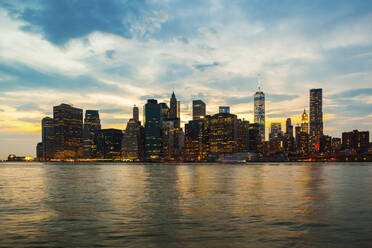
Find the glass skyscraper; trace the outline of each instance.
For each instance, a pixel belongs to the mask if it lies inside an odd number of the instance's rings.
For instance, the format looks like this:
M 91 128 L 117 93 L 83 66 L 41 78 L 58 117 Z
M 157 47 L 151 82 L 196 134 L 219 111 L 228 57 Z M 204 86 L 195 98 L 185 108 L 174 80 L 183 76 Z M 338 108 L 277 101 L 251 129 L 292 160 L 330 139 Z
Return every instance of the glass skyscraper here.
M 261 142 L 262 144 L 265 140 L 265 96 L 264 94 L 259 87 L 257 92 L 255 93 L 254 98 L 254 122 L 258 124 L 259 128 L 260 143 Z
M 82 154 L 82 150 L 83 140 L 82 138 L 83 134 L 83 110 L 66 104 L 62 104 L 58 106 L 54 106 L 53 111 L 54 116 L 55 140 L 55 157 L 58 159 L 75 159 L 80 158 Z
M 48 161 L 54 158 L 55 148 L 55 133 L 54 122 L 53 118 L 47 117 L 46 117 L 42 119 L 42 160 L 44 161 Z
M 310 92 L 310 131 L 309 135 L 310 143 L 310 151 L 313 152 L 318 152 L 320 148 L 320 142 L 321 138 L 323 135 L 323 122 L 322 101 L 322 89 L 320 88 L 318 89 L 311 89 Z
M 203 118 L 206 116 L 206 104 L 201 100 L 193 100 L 192 105 L 193 103 L 193 120 L 195 120 Z
M 158 104 L 157 100 L 153 99 L 149 99 L 145 105 L 144 111 L 145 119 L 145 159 L 149 161 L 156 160 L 160 160 L 162 151 L 162 134 L 163 120 L 162 105 Z
M 83 157 L 86 158 L 95 158 L 97 155 L 97 131 L 101 129 L 99 114 L 98 110 L 86 110 L 85 115 L 83 133 Z

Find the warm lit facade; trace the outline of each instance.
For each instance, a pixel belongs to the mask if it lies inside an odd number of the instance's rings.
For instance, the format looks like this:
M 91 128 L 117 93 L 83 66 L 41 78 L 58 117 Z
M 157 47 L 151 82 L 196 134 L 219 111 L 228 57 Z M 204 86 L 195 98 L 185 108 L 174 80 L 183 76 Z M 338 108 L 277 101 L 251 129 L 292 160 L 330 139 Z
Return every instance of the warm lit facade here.
M 53 118 L 47 117 L 46 117 L 42 119 L 42 149 L 43 151 L 41 160 L 46 161 L 48 161 L 54 158 L 55 154 L 55 138 L 56 140 L 55 131 L 54 122 Z
M 209 144 L 210 153 L 221 154 L 231 154 L 237 151 L 237 139 L 238 123 L 237 116 L 232 114 L 224 113 L 220 113 L 209 117 L 208 120 Z
M 319 152 L 320 148 L 321 137 L 323 136 L 323 122 L 322 101 L 322 89 L 311 89 L 310 92 L 310 128 L 309 139 L 310 151 L 313 152 Z
M 201 100 L 193 100 L 192 105 L 192 110 L 193 120 L 197 120 L 205 117 L 206 115 L 206 104 Z
M 83 137 L 83 109 L 75 108 L 70 105 L 62 104 L 53 108 L 55 135 L 55 158 L 64 160 L 65 159 L 78 159 L 82 157 Z
M 207 125 L 207 121 L 204 117 L 204 119 L 198 119 L 190 121 L 185 125 L 185 157 L 187 161 L 198 161 L 206 159 L 209 153 L 208 138 Z
M 345 149 L 351 150 L 352 152 L 359 153 L 367 153 L 369 148 L 369 131 L 362 131 L 354 130 L 350 132 L 346 132 L 342 133 L 342 148 Z
M 126 128 L 123 135 L 121 150 L 121 159 L 124 161 L 142 161 L 144 157 L 144 130 L 140 122 L 135 118 L 138 118 L 138 112 L 136 112 L 136 106 L 133 109 L 133 118 L 128 121 Z

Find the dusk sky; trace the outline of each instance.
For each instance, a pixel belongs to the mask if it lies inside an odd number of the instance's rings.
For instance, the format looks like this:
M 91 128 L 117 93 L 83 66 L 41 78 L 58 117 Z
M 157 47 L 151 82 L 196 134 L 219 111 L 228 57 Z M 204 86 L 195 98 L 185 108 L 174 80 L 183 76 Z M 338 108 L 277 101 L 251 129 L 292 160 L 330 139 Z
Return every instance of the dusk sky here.
M 216 114 L 219 105 L 229 105 L 232 113 L 253 122 L 253 95 L 257 88 L 257 75 L 260 74 L 262 88 L 266 95 L 266 110 L 267 126 L 273 121 L 283 121 L 290 116 L 296 124 L 304 109 L 309 110 L 309 88 L 323 88 L 324 129 L 326 134 L 341 138 L 341 132 L 355 129 L 372 131 L 372 1 L 361 0 L 331 1 L 264 1 L 207 0 L 203 1 L 150 0 L 146 1 L 104 0 L 65 0 L 31 1 L 1 0 L 0 8 L 0 159 L 6 158 L 9 153 L 35 156 L 36 143 L 41 141 L 41 118 L 52 115 L 53 106 L 66 103 L 85 109 L 99 109 L 103 126 L 124 129 L 134 104 L 140 107 L 140 115 L 146 99 L 153 98 L 168 102 L 173 90 L 181 104 L 181 116 L 183 123 L 191 118 L 192 99 L 201 99 L 207 103 L 207 114 Z

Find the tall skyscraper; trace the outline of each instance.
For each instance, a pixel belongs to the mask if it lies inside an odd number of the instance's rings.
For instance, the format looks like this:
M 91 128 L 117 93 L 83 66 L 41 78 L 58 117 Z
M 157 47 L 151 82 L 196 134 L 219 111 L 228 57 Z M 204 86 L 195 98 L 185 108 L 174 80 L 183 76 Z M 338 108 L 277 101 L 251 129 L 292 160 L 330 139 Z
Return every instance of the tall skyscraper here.
M 271 124 L 270 131 L 270 139 L 273 139 L 280 138 L 282 134 L 281 127 L 281 123 L 272 122 Z
M 139 108 L 135 105 L 134 104 L 133 111 L 133 120 L 135 121 L 139 121 Z
M 195 120 L 203 118 L 206 116 L 206 104 L 201 100 L 193 100 L 192 105 L 193 103 L 193 120 Z
M 308 123 L 309 118 L 308 117 L 308 113 L 307 115 L 305 108 L 304 111 L 302 115 L 301 116 L 301 132 L 309 133 L 307 132 L 309 132 Z
M 89 159 L 96 158 L 97 154 L 97 131 L 101 129 L 99 114 L 98 110 L 86 110 L 85 115 L 83 130 L 83 157 Z
M 230 107 L 228 106 L 219 106 L 219 113 L 230 113 Z
M 259 126 L 260 143 L 264 143 L 265 139 L 265 96 L 263 92 L 261 91 L 260 87 L 258 87 L 258 91 L 255 93 L 254 98 L 254 122 L 258 124 Z
M 291 118 L 287 118 L 286 123 L 286 134 L 292 137 L 293 137 L 293 126 L 291 122 Z
M 321 138 L 323 135 L 323 122 L 322 101 L 322 90 L 321 88 L 319 89 L 311 89 L 310 92 L 310 132 L 309 136 L 310 142 L 310 151 L 313 152 L 318 152 L 320 148 L 320 144 Z
M 42 119 L 42 151 L 43 149 L 42 156 L 42 160 L 44 161 L 48 161 L 54 158 L 55 154 L 55 131 L 54 122 L 53 118 L 47 117 L 46 117 Z
M 58 106 L 54 106 L 53 111 L 54 116 L 55 140 L 55 157 L 58 159 L 76 159 L 82 156 L 83 117 L 83 110 L 66 104 L 62 104 Z
M 143 145 L 144 139 L 144 130 L 139 121 L 137 121 L 133 118 L 128 121 L 128 122 L 125 130 L 123 135 L 121 151 L 121 156 L 122 160 L 127 161 L 141 161 L 143 160 L 144 144 Z
M 204 119 L 198 119 L 190 121 L 185 125 L 185 136 L 186 156 L 186 160 L 191 161 L 197 161 L 204 160 L 208 155 L 208 141 L 207 124 L 207 120 L 203 118 Z
M 175 126 L 175 128 L 180 128 L 180 103 L 176 98 L 174 93 L 173 91 L 170 101 L 169 116 L 169 120 L 173 121 Z
M 149 99 L 145 105 L 145 159 L 150 161 L 153 160 L 160 160 L 162 151 L 162 137 L 163 117 L 162 108 L 161 104 L 158 104 L 157 100 L 153 99 Z

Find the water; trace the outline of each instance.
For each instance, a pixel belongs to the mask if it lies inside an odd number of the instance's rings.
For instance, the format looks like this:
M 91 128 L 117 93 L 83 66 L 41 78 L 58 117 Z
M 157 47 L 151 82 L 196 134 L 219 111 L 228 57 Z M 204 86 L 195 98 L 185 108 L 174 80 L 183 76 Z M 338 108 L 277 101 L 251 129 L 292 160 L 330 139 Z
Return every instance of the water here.
M 273 163 L 244 165 L 192 164 L 179 165 L 149 164 L 145 165 L 103 164 L 69 164 L 8 163 L 0 165 L 0 247 L 338 247 L 372 247 L 372 164 L 277 164 Z

